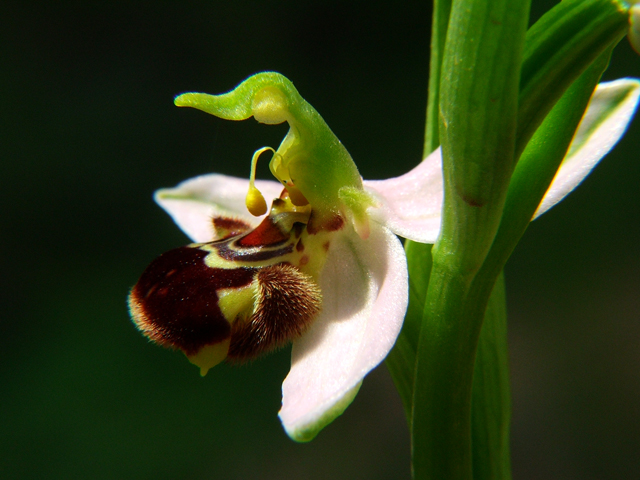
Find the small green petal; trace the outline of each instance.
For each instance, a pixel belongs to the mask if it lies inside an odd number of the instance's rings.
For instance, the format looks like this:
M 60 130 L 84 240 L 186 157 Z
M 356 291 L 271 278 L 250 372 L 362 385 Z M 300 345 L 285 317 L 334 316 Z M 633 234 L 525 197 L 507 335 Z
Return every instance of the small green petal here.
M 368 208 L 376 206 L 376 202 L 368 193 L 363 190 L 349 186 L 345 186 L 338 191 L 339 197 L 350 213 L 356 231 L 360 237 L 366 239 L 369 235 L 369 217 L 366 211 Z

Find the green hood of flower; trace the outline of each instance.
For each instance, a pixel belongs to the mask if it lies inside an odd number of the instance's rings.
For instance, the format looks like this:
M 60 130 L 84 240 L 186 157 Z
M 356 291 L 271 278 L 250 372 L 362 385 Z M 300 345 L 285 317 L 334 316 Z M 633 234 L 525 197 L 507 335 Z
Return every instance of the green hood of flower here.
M 185 93 L 175 99 L 175 105 L 193 107 L 221 118 L 232 120 L 243 120 L 253 116 L 257 121 L 267 124 L 279 124 L 287 121 L 291 128 L 270 162 L 270 170 L 287 190 L 294 204 L 300 205 L 311 204 L 317 221 L 321 222 L 328 221 L 337 214 L 345 214 L 357 223 L 362 221 L 365 211 L 373 202 L 364 191 L 361 178 L 356 166 L 348 152 L 315 109 L 303 99 L 290 81 L 278 73 L 266 72 L 251 76 L 230 92 L 218 96 L 200 93 Z

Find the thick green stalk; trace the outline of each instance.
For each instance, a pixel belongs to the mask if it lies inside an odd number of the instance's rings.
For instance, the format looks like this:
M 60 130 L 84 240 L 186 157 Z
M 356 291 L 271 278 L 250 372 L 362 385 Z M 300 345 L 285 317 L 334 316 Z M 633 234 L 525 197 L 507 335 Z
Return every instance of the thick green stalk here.
M 617 42 L 626 30 L 626 10 L 608 0 L 565 0 L 546 15 L 527 34 L 523 64 L 518 122 L 517 152 L 521 151 L 528 134 L 527 129 L 535 129 L 567 87 L 594 60 L 597 52 Z M 521 204 L 522 197 L 531 195 L 531 188 L 544 182 L 545 175 L 540 170 L 548 169 L 552 178 L 557 166 L 552 164 L 562 147 L 558 147 L 559 137 L 568 135 L 555 127 L 548 127 L 533 139 L 531 147 L 524 154 L 514 175 L 498 236 L 478 276 L 469 288 L 477 309 L 483 310 L 495 279 L 532 216 L 508 214 Z M 403 330 L 396 346 L 388 358 L 387 363 L 403 400 L 408 422 L 412 423 L 413 363 L 417 348 L 417 333 L 420 329 L 420 311 L 425 299 L 424 293 L 431 268 L 428 257 L 431 246 L 407 242 L 407 255 L 409 263 L 411 291 L 409 309 Z M 493 426 L 489 417 L 484 426 L 475 420 L 473 426 L 474 452 L 473 468 L 476 478 L 509 478 L 508 455 L 505 440 L 499 433 L 505 431 L 505 421 L 509 416 L 508 404 L 502 395 L 505 391 L 508 399 L 508 382 L 498 392 L 490 390 L 496 385 L 482 381 L 483 389 L 474 384 L 473 419 L 488 412 L 494 411 Z M 439 109 L 433 93 L 438 85 L 438 76 L 430 76 L 430 90 L 425 141 L 425 155 L 432 151 L 438 143 L 438 129 L 434 128 L 433 121 Z M 443 44 L 446 22 L 436 12 L 449 12 L 450 0 L 441 0 L 447 8 L 434 8 L 434 33 L 439 38 L 432 40 L 432 74 L 442 63 L 433 59 L 443 52 L 434 46 Z M 493 368 L 498 377 L 508 366 L 492 364 L 492 355 L 485 355 L 486 349 L 478 350 L 477 369 Z M 499 338 L 488 338 L 499 332 L 494 329 L 481 329 L 481 342 L 501 342 Z M 583 15 L 577 22 L 572 19 L 571 11 L 587 11 L 597 19 L 594 24 Z M 496 401 L 503 399 L 492 407 L 479 406 L 478 396 L 490 399 L 493 394 Z M 536 149 L 535 144 L 548 146 L 535 160 L 527 160 Z M 584 109 L 576 104 L 570 107 L 569 113 L 580 112 Z M 502 477 L 492 476 L 502 464 Z M 563 58 L 549 54 L 556 51 L 562 52 Z M 555 140 L 548 136 L 550 132 L 559 134 Z M 556 42 L 571 43 L 570 49 Z M 557 118 L 570 119 L 561 112 Z M 489 443 L 482 445 L 479 441 L 482 437 Z M 575 94 L 570 92 L 566 93 L 567 99 Z M 597 37 L 596 45 L 589 36 Z M 478 457 L 490 453 L 479 462 Z M 493 435 L 485 434 L 492 429 Z M 544 194 L 545 186 L 538 196 Z
M 441 71 L 447 31 L 451 8 L 452 0 L 434 0 L 433 12 L 430 61 L 426 125 L 423 153 L 423 157 L 425 157 L 435 150 L 440 144 L 439 135 L 439 103 Z
M 442 72 L 440 103 L 441 118 L 440 133 L 443 149 L 445 192 L 443 224 L 440 238 L 433 251 L 433 265 L 419 343 L 414 390 L 412 439 L 414 476 L 419 479 L 472 479 L 471 443 L 471 389 L 476 348 L 485 309 L 467 315 L 466 298 L 473 279 L 490 247 L 498 225 L 514 160 L 519 69 L 527 22 L 528 2 L 511 2 L 506 0 L 466 2 L 455 0 L 452 7 Z
M 471 278 L 480 266 L 490 246 L 499 223 L 505 194 L 514 165 L 514 150 L 517 121 L 517 103 L 519 88 L 519 71 L 527 21 L 528 3 L 503 0 L 469 2 L 462 0 L 454 3 L 448 32 L 442 71 L 440 105 L 441 118 L 440 135 L 442 144 L 445 191 L 442 232 L 434 251 L 434 258 L 446 258 L 446 267 Z
M 470 296 L 483 302 L 491 288 L 496 275 L 500 271 L 527 227 L 528 223 L 549 185 L 566 152 L 592 92 L 608 63 L 612 47 L 610 47 L 569 89 L 547 117 L 530 142 L 514 172 L 507 195 L 502 221 L 491 250 L 472 285 Z M 474 480 L 510 480 L 509 422 L 510 418 L 509 375 L 507 348 L 506 313 L 504 295 L 504 277 L 500 275 L 491 294 L 485 315 L 479 341 L 473 381 L 472 400 L 472 436 Z
M 467 320 L 464 324 L 467 330 L 459 332 L 457 336 L 458 346 L 451 341 L 444 343 L 442 339 L 434 340 L 430 348 L 439 348 L 453 358 L 465 358 L 464 346 L 472 343 L 486 306 L 495 281 L 508 257 L 520 238 L 546 190 L 566 151 L 592 91 L 606 66 L 611 50 L 602 55 L 574 84 L 552 111 L 532 140 L 530 150 L 525 151 L 509 188 L 504 217 L 492 248 L 483 266 L 464 292 L 464 306 L 456 305 L 448 310 L 448 319 L 462 318 Z M 509 478 L 508 459 L 504 416 L 509 412 L 501 409 L 500 402 L 504 405 L 504 392 L 494 392 L 494 405 L 473 409 L 476 418 L 494 408 L 499 414 L 494 425 L 477 423 L 473 429 L 475 441 L 473 463 L 474 474 L 478 478 Z M 471 381 L 468 369 L 448 367 L 449 375 L 458 374 L 459 385 L 455 385 L 449 390 L 450 399 L 457 400 L 467 393 L 461 385 Z M 451 422 L 450 432 L 462 435 L 460 417 L 450 413 L 445 419 Z M 443 296 L 460 293 L 460 283 L 453 281 L 453 289 L 436 292 Z M 481 350 L 478 368 L 486 368 L 486 353 Z M 438 376 L 445 386 L 453 381 L 440 371 Z M 439 329 L 449 335 L 455 329 L 456 321 L 446 329 Z M 456 445 L 448 455 L 460 455 L 460 448 Z M 500 368 L 507 369 L 506 365 L 493 365 L 499 370 L 493 374 L 500 375 Z M 487 399 L 492 393 L 486 390 L 482 393 Z M 440 362 L 437 368 L 441 369 L 449 364 Z M 447 455 L 442 450 L 435 455 Z M 416 394 L 420 387 L 418 383 L 415 388 Z M 433 273 L 429 296 L 434 280 Z M 478 443 L 484 438 L 487 444 Z M 424 345 L 421 338 L 420 349 Z M 503 476 L 495 476 L 499 471 Z

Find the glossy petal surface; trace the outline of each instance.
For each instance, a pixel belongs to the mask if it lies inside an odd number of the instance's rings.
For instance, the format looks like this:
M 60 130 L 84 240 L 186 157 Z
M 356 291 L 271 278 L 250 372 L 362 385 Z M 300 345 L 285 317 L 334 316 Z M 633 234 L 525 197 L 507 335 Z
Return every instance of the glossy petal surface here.
M 406 258 L 401 243 L 391 231 L 374 223 L 369 238 L 363 241 L 354 233 L 337 236 L 332 240 L 325 268 L 319 278 L 323 296 L 322 311 L 308 332 L 294 343 L 292 353 L 292 369 L 283 384 L 283 404 L 279 415 L 288 434 L 297 441 L 310 441 L 320 430 L 342 413 L 352 400 L 364 376 L 384 359 L 394 344 L 401 327 L 408 300 L 408 280 Z

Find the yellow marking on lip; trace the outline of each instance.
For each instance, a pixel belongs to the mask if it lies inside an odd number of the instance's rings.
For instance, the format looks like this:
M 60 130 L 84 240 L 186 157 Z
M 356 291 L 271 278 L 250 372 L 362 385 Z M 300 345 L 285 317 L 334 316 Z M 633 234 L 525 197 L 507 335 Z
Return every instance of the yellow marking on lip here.
M 224 360 L 227 356 L 230 344 L 230 338 L 227 339 L 219 343 L 204 346 L 195 355 L 186 355 L 189 361 L 200 368 L 200 375 L 204 377 L 207 373 L 209 369 L 215 366 Z
M 218 306 L 225 318 L 229 323 L 233 323 L 240 316 L 245 317 L 249 316 L 253 313 L 255 304 L 255 299 L 257 292 L 257 284 L 255 280 L 250 284 L 241 288 L 234 288 L 222 289 L 217 291 L 218 297 Z

